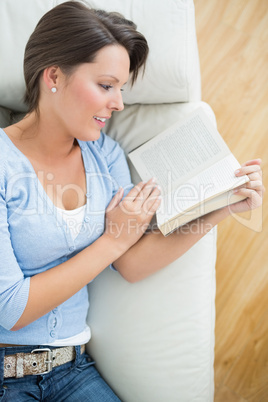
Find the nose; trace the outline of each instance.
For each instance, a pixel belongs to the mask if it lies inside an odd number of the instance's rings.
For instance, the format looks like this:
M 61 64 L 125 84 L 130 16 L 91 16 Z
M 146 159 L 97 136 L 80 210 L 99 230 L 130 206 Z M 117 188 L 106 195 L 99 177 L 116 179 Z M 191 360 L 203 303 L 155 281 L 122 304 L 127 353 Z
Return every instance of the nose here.
M 119 92 L 115 94 L 114 95 L 110 102 L 110 105 L 109 105 L 112 110 L 118 111 L 122 111 L 124 109 L 124 105 L 122 97 L 122 93 L 121 91 L 117 91 Z

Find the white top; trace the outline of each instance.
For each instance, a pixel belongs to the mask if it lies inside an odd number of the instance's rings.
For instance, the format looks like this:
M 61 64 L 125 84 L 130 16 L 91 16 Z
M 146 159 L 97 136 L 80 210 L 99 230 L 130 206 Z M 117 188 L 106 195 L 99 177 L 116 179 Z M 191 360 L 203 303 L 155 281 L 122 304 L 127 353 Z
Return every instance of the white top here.
M 77 237 L 81 229 L 85 215 L 86 205 L 83 206 L 73 210 L 66 210 L 57 208 L 57 212 L 61 214 L 67 225 L 74 240 Z M 80 333 L 74 336 L 62 339 L 55 340 L 54 342 L 47 344 L 50 346 L 72 346 L 81 345 L 86 343 L 90 340 L 91 336 L 91 331 L 89 326 L 85 325 L 84 330 Z
M 77 237 L 81 229 L 84 220 L 86 209 L 86 204 L 78 208 L 71 210 L 66 210 L 59 208 L 57 208 L 57 213 L 61 214 L 62 217 L 66 223 L 69 229 L 72 236 L 73 240 Z
M 54 342 L 46 344 L 49 346 L 76 346 L 85 344 L 90 340 L 91 336 L 91 331 L 89 326 L 85 325 L 85 327 L 83 331 L 78 334 L 74 335 L 74 336 L 62 339 L 55 340 Z

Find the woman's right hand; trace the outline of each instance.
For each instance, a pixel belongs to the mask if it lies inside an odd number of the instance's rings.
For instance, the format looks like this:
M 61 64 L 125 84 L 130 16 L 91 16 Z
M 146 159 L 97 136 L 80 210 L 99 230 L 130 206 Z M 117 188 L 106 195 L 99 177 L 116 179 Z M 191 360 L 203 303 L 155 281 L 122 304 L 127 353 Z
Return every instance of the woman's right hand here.
M 160 189 L 156 184 L 154 179 L 150 179 L 147 183 L 141 182 L 131 189 L 127 196 L 122 200 L 124 191 L 121 187 L 116 195 L 112 199 L 106 210 L 106 225 L 104 235 L 116 241 L 122 252 L 126 251 L 142 237 L 161 202 L 160 193 Z

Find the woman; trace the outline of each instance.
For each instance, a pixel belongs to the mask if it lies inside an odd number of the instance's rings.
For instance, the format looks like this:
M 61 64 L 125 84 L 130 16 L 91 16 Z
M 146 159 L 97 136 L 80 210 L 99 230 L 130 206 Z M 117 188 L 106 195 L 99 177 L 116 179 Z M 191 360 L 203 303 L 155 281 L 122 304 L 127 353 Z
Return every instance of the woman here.
M 87 284 L 110 264 L 128 281 L 135 282 L 162 268 L 180 256 L 207 233 L 178 231 L 165 238 L 160 232 L 147 230 L 153 215 L 161 203 L 160 190 L 153 179 L 133 187 L 123 152 L 117 143 L 100 131 L 114 111 L 123 110 L 121 91 L 131 72 L 133 83 L 140 69 L 145 65 L 148 49 L 145 38 L 137 32 L 134 24 L 117 15 L 89 9 L 77 2 L 66 2 L 56 7 L 41 18 L 26 47 L 24 65 L 26 88 L 25 99 L 29 107 L 28 115 L 21 121 L 0 131 L 0 215 L 0 251 L 2 258 L 0 269 L 0 341 L 0 400 L 24 400 L 77 401 L 83 399 L 97 401 L 117 401 L 117 397 L 99 375 L 90 359 L 84 352 L 84 346 L 90 338 L 90 330 L 85 324 L 88 305 Z M 232 206 L 233 213 L 255 208 L 261 204 L 262 190 L 260 160 L 246 162 L 237 175 L 249 174 L 250 182 L 238 192 L 245 195 L 247 199 Z M 228 207 L 204 216 L 202 226 L 210 229 L 231 213 Z

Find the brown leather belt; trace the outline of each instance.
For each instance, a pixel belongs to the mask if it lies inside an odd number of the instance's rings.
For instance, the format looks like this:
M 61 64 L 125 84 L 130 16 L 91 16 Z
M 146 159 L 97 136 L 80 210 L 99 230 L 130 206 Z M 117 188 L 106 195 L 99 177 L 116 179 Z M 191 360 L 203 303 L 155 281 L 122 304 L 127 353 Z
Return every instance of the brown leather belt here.
M 8 378 L 13 377 L 20 378 L 26 375 L 35 375 L 46 374 L 50 372 L 53 368 L 74 360 L 76 356 L 75 346 L 68 346 L 53 349 L 47 348 L 34 349 L 29 353 L 18 353 L 11 355 L 6 355 L 4 358 L 4 378 Z M 85 350 L 85 345 L 82 345 L 80 350 L 82 355 Z

